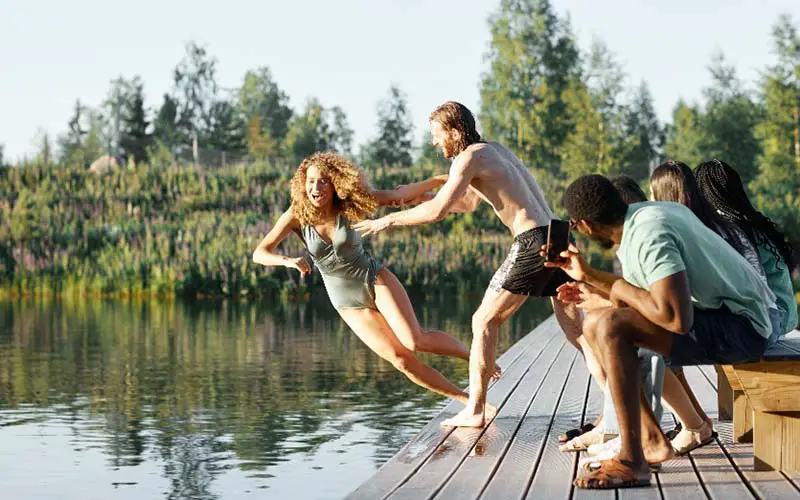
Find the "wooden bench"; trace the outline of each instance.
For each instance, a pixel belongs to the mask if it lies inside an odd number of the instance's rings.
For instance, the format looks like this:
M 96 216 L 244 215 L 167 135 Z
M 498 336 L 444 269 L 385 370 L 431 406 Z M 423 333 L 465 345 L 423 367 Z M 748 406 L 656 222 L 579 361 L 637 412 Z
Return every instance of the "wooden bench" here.
M 720 419 L 733 417 L 734 439 L 739 442 L 753 441 L 754 451 L 754 467 L 756 471 L 775 470 L 800 472 L 800 332 L 794 331 L 765 353 L 760 362 L 716 367 L 719 387 L 718 398 Z

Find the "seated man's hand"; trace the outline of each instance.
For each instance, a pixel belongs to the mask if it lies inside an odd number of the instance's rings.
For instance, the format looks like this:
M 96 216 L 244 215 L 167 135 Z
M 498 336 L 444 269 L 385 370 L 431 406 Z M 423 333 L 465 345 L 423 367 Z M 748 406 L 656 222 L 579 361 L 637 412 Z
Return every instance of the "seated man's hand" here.
M 572 282 L 561 285 L 557 290 L 557 298 L 563 302 L 568 303 L 574 303 L 580 309 L 588 311 L 611 307 L 612 303 L 600 292 L 595 288 L 585 283 L 577 282 Z
M 567 250 L 560 253 L 561 260 L 555 261 L 546 261 L 544 265 L 551 268 L 556 267 L 561 269 L 572 278 L 577 281 L 585 281 L 586 275 L 590 267 L 583 259 L 578 249 L 575 245 L 570 243 Z M 547 245 L 543 245 L 540 251 L 540 255 L 547 258 Z

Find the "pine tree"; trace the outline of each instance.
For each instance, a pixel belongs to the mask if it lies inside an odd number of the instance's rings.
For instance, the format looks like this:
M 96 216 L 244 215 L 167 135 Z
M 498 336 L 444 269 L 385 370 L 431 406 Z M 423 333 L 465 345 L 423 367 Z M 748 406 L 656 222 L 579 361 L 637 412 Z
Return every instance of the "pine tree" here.
M 143 84 L 138 76 L 127 84 L 122 99 L 120 112 L 121 116 L 120 144 L 123 160 L 127 161 L 131 158 L 138 162 L 145 162 L 149 160 L 148 151 L 153 143 L 153 136 L 148 132 L 149 124 L 144 106 Z
M 354 132 L 350 126 L 345 113 L 340 107 L 336 106 L 327 110 L 326 114 L 328 121 L 328 128 L 331 136 L 330 145 L 331 149 L 343 155 L 348 156 L 352 156 L 352 145 Z
M 761 92 L 765 108 L 764 118 L 756 128 L 756 134 L 761 146 L 758 177 L 749 185 L 755 194 L 757 207 L 770 215 L 786 235 L 797 244 L 800 231 L 800 154 L 800 35 L 790 16 L 786 15 L 780 17 L 773 29 L 774 51 L 778 62 L 768 68 L 761 85 Z
M 378 135 L 368 145 L 365 151 L 366 161 L 373 165 L 391 165 L 410 166 L 412 162 L 411 154 L 413 125 L 408 107 L 406 96 L 397 85 L 392 85 L 386 98 L 379 102 L 377 109 L 378 119 L 377 125 Z
M 709 67 L 712 78 L 712 84 L 704 90 L 706 100 L 705 109 L 700 120 L 700 125 L 703 131 L 703 140 L 700 148 L 705 159 L 716 157 L 722 159 L 736 168 L 746 183 L 757 175 L 757 159 L 760 153 L 760 145 L 755 133 L 756 127 L 762 116 L 762 111 L 750 96 L 737 76 L 734 67 L 726 62 L 724 57 L 721 53 L 714 56 Z
M 572 130 L 561 147 L 560 160 L 562 170 L 570 180 L 580 175 L 594 172 L 608 175 L 621 172 L 624 168 L 624 160 L 633 148 L 634 140 L 626 131 L 625 126 L 628 109 L 622 101 L 623 84 L 625 76 L 620 66 L 603 42 L 596 41 L 593 45 L 586 64 L 585 83 L 576 80 L 562 95 L 568 115 L 572 123 Z
M 309 99 L 306 104 L 303 112 L 294 116 L 291 121 L 284 145 L 285 154 L 296 163 L 315 152 L 330 150 L 332 138 L 324 107 L 315 99 Z
M 682 161 L 691 166 L 696 165 L 705 159 L 701 148 L 703 143 L 702 129 L 700 125 L 701 113 L 697 106 L 690 106 L 680 99 L 673 112 L 672 124 L 667 129 L 667 139 L 664 149 L 664 153 L 667 158 Z
M 218 100 L 211 105 L 202 142 L 205 148 L 215 149 L 219 154 L 223 153 L 227 154 L 240 155 L 246 150 L 245 125 L 236 105 L 230 101 Z
M 181 137 L 178 128 L 178 104 L 170 95 L 164 94 L 162 104 L 159 109 L 153 122 L 153 138 L 174 153 L 174 149 L 181 143 Z
M 83 155 L 81 150 L 88 131 L 86 124 L 86 113 L 87 109 L 81 104 L 80 100 L 76 100 L 73 110 L 73 114 L 68 123 L 68 131 L 58 139 L 61 158 L 68 163 L 75 162 L 84 163 Z
M 800 39 L 797 28 L 789 16 L 782 16 L 773 28 L 774 49 L 778 62 L 769 68 L 762 82 L 761 91 L 766 110 L 764 118 L 758 126 L 756 133 L 762 148 L 762 153 L 759 159 L 760 172 L 754 187 L 762 192 L 771 193 L 780 199 L 785 194 L 796 194 L 800 188 Z
M 636 91 L 628 113 L 625 126 L 626 132 L 633 140 L 633 146 L 624 161 L 626 174 L 640 181 L 648 179 L 652 169 L 656 166 L 659 161 L 660 156 L 659 152 L 665 141 L 664 130 L 658 119 L 655 110 L 652 96 L 646 83 L 642 81 Z
M 238 106 L 240 112 L 249 125 L 254 117 L 258 116 L 261 129 L 259 135 L 268 135 L 267 142 L 281 143 L 285 138 L 289 128 L 289 123 L 293 113 L 289 105 L 289 97 L 273 80 L 270 70 L 264 66 L 253 71 L 248 71 L 245 75 L 242 86 L 238 91 Z

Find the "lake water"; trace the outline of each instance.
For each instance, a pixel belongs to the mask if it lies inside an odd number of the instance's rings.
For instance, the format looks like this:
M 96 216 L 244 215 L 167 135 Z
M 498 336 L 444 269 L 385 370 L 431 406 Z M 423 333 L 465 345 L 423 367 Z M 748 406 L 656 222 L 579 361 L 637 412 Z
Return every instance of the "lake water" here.
M 292 498 L 341 498 L 365 480 L 413 436 L 444 406 L 444 399 L 417 387 L 362 345 L 325 301 L 288 305 L 260 302 L 132 302 L 89 300 L 41 301 L 28 300 L 0 303 L 0 497 L 11 499 L 58 498 Z M 444 329 L 468 343 L 470 318 L 480 295 L 439 304 L 414 301 L 422 325 Z M 551 314 L 547 301 L 529 301 L 501 332 L 500 353 Z M 461 386 L 467 385 L 467 365 L 463 360 L 421 356 Z

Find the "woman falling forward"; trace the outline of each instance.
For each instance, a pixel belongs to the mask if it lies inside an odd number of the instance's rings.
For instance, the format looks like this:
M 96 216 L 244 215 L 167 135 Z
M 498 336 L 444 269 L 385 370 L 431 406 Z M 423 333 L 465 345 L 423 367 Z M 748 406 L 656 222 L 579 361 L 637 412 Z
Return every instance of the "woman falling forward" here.
M 309 256 L 320 272 L 331 302 L 344 321 L 369 348 L 404 374 L 415 383 L 429 390 L 466 403 L 469 396 L 437 371 L 416 358 L 413 352 L 425 352 L 469 359 L 469 350 L 464 344 L 442 331 L 421 329 L 405 290 L 395 275 L 377 261 L 362 247 L 361 236 L 350 225 L 371 216 L 377 206 L 402 204 L 417 199 L 446 181 L 446 176 L 440 176 L 389 191 L 371 190 L 363 172 L 342 156 L 328 152 L 313 154 L 301 163 L 291 182 L 291 205 L 257 247 L 253 255 L 254 262 L 266 266 L 281 266 L 297 269 L 303 277 L 313 270 L 304 256 L 292 258 L 275 253 L 276 247 L 293 232 L 303 240 Z M 495 408 L 487 409 L 487 420 L 493 416 Z M 496 366 L 494 374 L 499 377 L 499 370 Z

